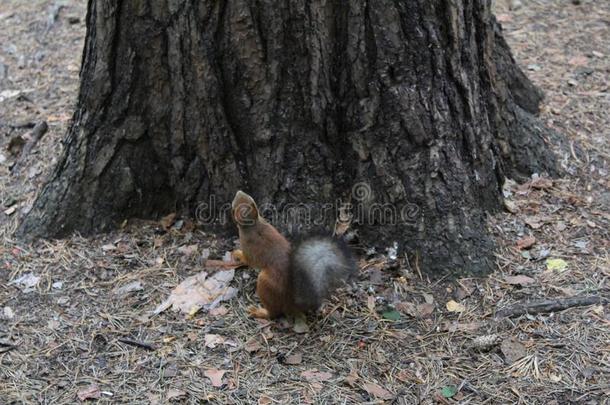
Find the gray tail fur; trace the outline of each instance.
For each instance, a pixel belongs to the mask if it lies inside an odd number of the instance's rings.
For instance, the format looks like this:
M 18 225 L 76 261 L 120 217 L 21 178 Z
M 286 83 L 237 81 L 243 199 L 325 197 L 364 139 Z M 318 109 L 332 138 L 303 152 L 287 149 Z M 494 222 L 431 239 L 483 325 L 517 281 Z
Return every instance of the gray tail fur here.
M 290 256 L 291 281 L 295 305 L 300 311 L 315 310 L 319 308 L 323 300 L 329 297 L 333 291 L 356 274 L 357 270 L 355 261 L 350 249 L 344 241 L 336 238 L 323 236 L 314 236 L 305 239 L 295 245 Z

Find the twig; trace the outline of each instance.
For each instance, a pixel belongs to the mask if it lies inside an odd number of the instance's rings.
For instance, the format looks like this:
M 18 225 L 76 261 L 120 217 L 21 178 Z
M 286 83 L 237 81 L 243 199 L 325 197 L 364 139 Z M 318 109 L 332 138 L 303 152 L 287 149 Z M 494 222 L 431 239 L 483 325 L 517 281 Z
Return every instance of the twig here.
M 17 347 L 16 345 L 1 341 L 0 342 L 0 353 L 4 353 L 14 349 Z
M 118 338 L 117 340 L 122 343 L 133 346 L 142 348 L 151 351 L 155 351 L 156 347 L 151 344 L 130 339 L 126 338 Z
M 572 307 L 592 305 L 602 303 L 607 303 L 609 300 L 601 296 L 590 296 L 586 297 L 575 297 L 563 299 L 546 300 L 522 303 L 497 311 L 495 316 L 496 318 L 511 317 L 527 314 L 534 314 L 561 311 Z
M 11 173 L 14 175 L 18 174 L 19 171 L 26 157 L 37 143 L 44 135 L 48 129 L 48 124 L 44 121 L 40 121 L 32 130 L 31 138 L 29 142 L 24 146 L 19 157 L 11 169 Z

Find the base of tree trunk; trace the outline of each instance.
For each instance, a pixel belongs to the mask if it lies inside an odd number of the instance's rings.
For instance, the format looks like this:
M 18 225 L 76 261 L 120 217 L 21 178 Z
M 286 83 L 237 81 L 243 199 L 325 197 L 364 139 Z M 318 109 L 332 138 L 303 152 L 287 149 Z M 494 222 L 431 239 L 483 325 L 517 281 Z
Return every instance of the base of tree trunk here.
M 517 66 L 485 1 L 416 0 L 407 2 L 369 1 L 277 1 L 159 2 L 147 3 L 114 0 L 89 3 L 80 92 L 74 122 L 65 140 L 65 150 L 55 170 L 20 226 L 19 235 L 30 237 L 62 237 L 76 230 L 84 234 L 109 230 L 129 217 L 154 218 L 176 211 L 192 215 L 212 200 L 218 213 L 240 188 L 279 211 L 302 203 L 311 213 L 325 213 L 319 225 L 333 226 L 337 211 L 324 208 L 351 204 L 354 225 L 364 246 L 390 247 L 395 244 L 428 273 L 480 273 L 491 270 L 494 246 L 485 225 L 486 215 L 501 208 L 501 185 L 505 177 L 522 179 L 537 171 L 557 174 L 557 164 L 547 145 L 548 132 L 535 117 L 542 96 Z M 295 225 L 299 229 L 313 226 L 305 220 Z M 209 220 L 201 226 L 213 229 Z

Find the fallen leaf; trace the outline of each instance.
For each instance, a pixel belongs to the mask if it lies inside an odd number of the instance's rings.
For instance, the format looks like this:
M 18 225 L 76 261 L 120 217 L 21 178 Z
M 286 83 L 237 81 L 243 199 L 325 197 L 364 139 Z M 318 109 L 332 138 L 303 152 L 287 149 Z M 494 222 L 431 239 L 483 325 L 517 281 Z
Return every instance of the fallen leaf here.
M 322 382 L 327 381 L 333 377 L 333 375 L 329 372 L 318 371 L 317 369 L 313 369 L 311 370 L 305 371 L 301 373 L 301 377 L 305 379 L 306 381 L 311 382 Z
M 524 222 L 533 229 L 537 229 L 541 228 L 544 224 L 544 220 L 538 216 L 529 216 L 524 218 Z
M 23 292 L 28 292 L 32 289 L 39 283 L 40 277 L 36 276 L 32 273 L 26 273 L 20 277 L 8 283 L 9 285 L 16 284 L 21 286 Z
M 400 320 L 400 314 L 398 311 L 394 310 L 389 310 L 391 311 L 386 311 L 382 313 L 382 317 L 385 319 L 393 321 L 397 321 Z
M 188 394 L 184 391 L 179 389 L 171 388 L 173 389 L 169 389 L 167 393 L 166 398 L 167 401 L 183 399 Z
M 208 377 L 214 387 L 221 387 L 223 384 L 222 378 L 227 371 L 226 370 L 212 369 L 208 369 L 204 371 L 204 376 Z
M 546 260 L 546 264 L 548 272 L 549 271 L 553 271 L 562 272 L 566 270 L 567 266 L 568 265 L 566 261 L 562 259 L 555 259 L 551 258 Z
M 349 375 L 345 377 L 344 381 L 349 385 L 353 387 L 355 387 L 359 377 L 358 373 L 356 369 L 352 369 L 349 374 Z
M 165 230 L 169 230 L 169 229 L 173 224 L 175 221 L 177 213 L 170 213 L 164 217 L 160 220 L 160 224 Z
M 117 249 L 117 247 L 113 244 L 106 244 L 101 247 L 102 251 L 113 251 Z
M 300 353 L 295 353 L 285 357 L 284 363 L 286 364 L 293 365 L 301 364 L 302 360 L 302 354 Z
M 211 348 L 216 348 L 218 344 L 219 345 L 223 344 L 225 342 L 225 338 L 219 335 L 215 334 L 206 334 L 204 337 L 205 345 L 206 347 Z
M 293 331 L 298 334 L 302 334 L 307 332 L 309 331 L 309 327 L 307 323 L 306 317 L 302 315 L 298 315 L 300 316 L 295 316 L 295 323 L 294 321 Z
M 374 397 L 379 398 L 383 400 L 389 400 L 393 398 L 394 396 L 392 393 L 375 383 L 365 383 L 364 382 L 363 387 L 368 394 Z
M 504 207 L 505 207 L 507 211 L 514 214 L 519 212 L 519 209 L 517 205 L 514 201 L 506 199 L 504 199 L 503 204 L 504 202 Z
M 422 293 L 422 295 L 424 299 L 425 303 L 430 304 L 434 304 L 434 298 L 432 294 Z
M 99 399 L 101 396 L 101 391 L 98 385 L 96 384 L 92 384 L 92 385 L 77 392 L 77 397 L 82 401 L 88 400 L 89 399 Z
M 229 310 L 228 309 L 226 306 L 220 305 L 222 306 L 219 306 L 210 310 L 209 313 L 210 315 L 215 317 L 219 317 L 223 316 L 227 314 Z
M 516 243 L 518 249 L 527 249 L 531 247 L 536 243 L 536 239 L 534 236 L 528 235 L 518 240 Z
M 234 297 L 237 293 L 237 289 L 229 286 L 234 276 L 234 270 L 218 271 L 209 278 L 207 272 L 201 272 L 193 276 L 187 278 L 176 287 L 172 291 L 169 297 L 154 310 L 154 314 L 158 314 L 171 307 L 175 310 L 187 314 L 191 313 L 194 309 L 198 309 L 202 308 L 208 310 L 214 308 L 222 301 L 226 301 Z
M 261 350 L 263 346 L 255 339 L 251 339 L 245 344 L 244 348 L 248 353 L 252 353 Z
M 412 372 L 408 370 L 401 370 L 396 374 L 396 378 L 400 381 L 404 383 L 414 382 L 419 384 L 423 384 L 423 381 L 419 378 Z
M 514 276 L 505 276 L 504 279 L 506 283 L 513 285 L 525 285 L 530 284 L 535 282 L 536 281 L 532 278 L 524 275 L 518 275 Z
M 399 302 L 395 304 L 395 305 L 397 309 L 406 314 L 411 316 L 412 317 L 418 317 L 418 312 L 417 312 L 415 304 L 410 302 Z
M 457 394 L 457 387 L 453 385 L 442 387 L 441 394 L 444 398 L 451 398 Z
M 465 306 L 453 300 L 451 300 L 446 303 L 446 307 L 448 311 L 453 312 L 464 312 L 465 310 Z
M 423 304 L 419 304 L 416 306 L 418 317 L 423 318 L 424 318 L 430 315 L 434 312 L 435 306 L 434 304 L 424 303 Z
M 597 315 L 601 317 L 605 316 L 604 315 L 604 306 L 602 305 L 596 305 L 592 307 L 591 310 L 593 312 Z M 7 306 L 5 309 L 8 308 Z
M 519 342 L 513 339 L 506 339 L 501 342 L 500 348 L 506 359 L 509 364 L 512 364 L 516 361 L 526 356 L 527 352 L 525 346 Z
M 371 313 L 374 313 L 375 311 L 375 297 L 371 295 L 367 296 L 367 307 Z
M 579 55 L 579 56 L 572 57 L 572 58 L 568 60 L 568 62 L 570 65 L 577 66 L 586 66 L 588 63 L 588 59 L 587 57 L 583 55 Z
M 177 250 L 179 253 L 185 256 L 192 256 L 196 254 L 198 249 L 198 245 L 196 244 L 191 244 L 193 245 L 188 245 L 179 247 Z
M 135 282 L 132 282 L 115 289 L 114 293 L 117 295 L 125 295 L 131 292 L 143 290 L 142 282 L 138 281 L 133 281 Z
M 263 395 L 258 399 L 258 405 L 268 405 L 272 403 L 273 403 L 273 401 L 270 397 Z

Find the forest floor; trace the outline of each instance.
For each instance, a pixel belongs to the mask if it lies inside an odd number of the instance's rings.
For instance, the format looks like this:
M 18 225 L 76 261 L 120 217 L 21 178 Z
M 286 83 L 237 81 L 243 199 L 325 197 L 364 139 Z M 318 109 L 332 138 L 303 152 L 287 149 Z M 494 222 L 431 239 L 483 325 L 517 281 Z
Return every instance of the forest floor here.
M 498 0 L 497 13 L 518 63 L 546 94 L 541 120 L 566 136 L 569 150 L 556 150 L 567 175 L 560 179 L 537 178 L 525 184 L 507 186 L 506 197 L 511 211 L 490 217 L 490 229 L 498 239 L 497 270 L 488 277 L 430 281 L 398 262 L 380 256 L 363 261 L 358 283 L 329 302 L 317 317 L 309 317 L 309 332 L 296 333 L 289 322 L 261 322 L 247 317 L 246 307 L 256 302 L 253 271 L 238 269 L 232 283 L 239 294 L 211 312 L 202 311 L 185 316 L 170 310 L 152 314 L 182 280 L 203 270 L 204 257 L 221 259 L 234 242 L 219 239 L 178 219 L 167 232 L 160 223 L 139 222 L 107 235 L 24 244 L 12 238 L 19 214 L 27 209 L 58 157 L 77 96 L 79 67 L 85 31 L 85 2 L 0 0 L 0 403 L 71 403 L 87 399 L 108 403 L 210 402 L 215 403 L 444 403 L 607 404 L 610 391 L 610 306 L 597 303 L 553 312 L 497 317 L 498 312 L 520 302 L 588 296 L 609 296 L 610 121 L 610 5 L 603 1 L 530 0 L 514 11 Z M 18 158 L 14 156 L 31 135 L 32 125 L 45 120 L 50 129 L 12 173 L 10 168 Z

